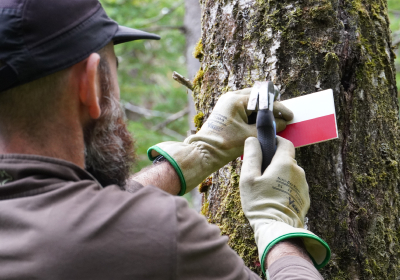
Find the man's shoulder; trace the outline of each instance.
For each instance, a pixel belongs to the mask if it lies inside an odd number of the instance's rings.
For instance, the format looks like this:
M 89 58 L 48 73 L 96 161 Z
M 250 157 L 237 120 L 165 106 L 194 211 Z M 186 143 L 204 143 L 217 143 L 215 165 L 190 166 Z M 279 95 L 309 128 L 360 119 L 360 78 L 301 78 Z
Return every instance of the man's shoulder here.
M 142 221 L 147 224 L 150 221 L 168 221 L 173 224 L 176 219 L 177 203 L 178 198 L 171 195 L 153 186 L 142 187 L 131 193 L 126 191 L 121 190 L 118 186 L 113 185 L 102 188 L 88 181 L 87 186 L 76 191 L 71 202 L 75 204 L 73 207 L 78 207 L 79 212 L 85 212 L 90 213 L 95 216 L 100 212 L 105 212 L 108 216 L 116 221 L 124 222 L 128 218 L 128 227 L 133 220 L 138 222 Z
M 172 278 L 176 266 L 177 248 L 177 206 L 182 200 L 152 186 L 141 187 L 131 194 L 114 185 L 103 188 L 92 178 L 83 171 L 78 174 L 67 165 L 49 162 L 44 164 L 40 161 L 15 159 L 11 159 L 1 165 L 14 179 L 1 187 L 0 192 L 3 199 L 0 204 L 3 222 L 0 232 L 0 239 L 7 240 L 7 244 L 0 244 L 0 251 L 7 250 L 13 254 L 13 258 L 0 261 L 0 266 L 17 267 L 18 263 L 12 260 L 22 260 L 28 256 L 33 271 L 42 271 L 47 275 L 68 275 L 68 279 L 114 279 L 117 274 L 120 279 L 151 279 Z
M 141 274 L 148 275 L 155 265 L 150 262 L 156 255 L 158 271 L 155 275 L 170 274 L 176 265 L 177 213 L 176 202 L 177 198 L 152 186 L 146 186 L 132 193 L 122 191 L 116 186 L 110 186 L 100 190 L 92 190 L 93 198 L 90 193 L 84 194 L 87 203 L 80 213 L 84 213 L 85 220 L 80 222 L 83 235 L 81 240 L 86 240 L 86 258 L 94 251 L 105 251 L 114 258 L 113 263 L 127 262 L 128 258 L 132 268 L 128 265 L 123 270 L 132 270 L 136 276 Z M 82 218 L 76 216 L 76 220 Z

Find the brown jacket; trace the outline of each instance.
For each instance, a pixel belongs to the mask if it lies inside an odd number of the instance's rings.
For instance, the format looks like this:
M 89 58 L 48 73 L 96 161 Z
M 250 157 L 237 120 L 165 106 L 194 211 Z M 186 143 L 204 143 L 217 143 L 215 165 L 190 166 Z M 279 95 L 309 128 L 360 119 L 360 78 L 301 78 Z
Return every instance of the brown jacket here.
M 51 158 L 23 155 L 0 155 L 0 279 L 189 279 L 260 279 L 248 269 L 240 258 L 227 244 L 227 237 L 222 237 L 218 228 L 207 223 L 206 219 L 189 208 L 184 199 L 170 195 L 155 187 L 138 185 L 136 193 L 129 193 L 122 191 L 116 186 L 101 187 L 90 174 L 69 162 Z

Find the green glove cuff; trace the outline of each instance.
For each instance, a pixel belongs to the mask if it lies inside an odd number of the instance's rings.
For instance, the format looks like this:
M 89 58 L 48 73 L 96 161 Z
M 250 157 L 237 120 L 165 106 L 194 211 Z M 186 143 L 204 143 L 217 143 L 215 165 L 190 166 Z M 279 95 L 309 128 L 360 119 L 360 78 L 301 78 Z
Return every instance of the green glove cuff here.
M 284 240 L 292 238 L 302 238 L 304 243 L 306 243 L 306 239 L 310 238 L 317 241 L 323 246 L 324 246 L 326 250 L 326 254 L 325 258 L 322 262 L 318 264 L 315 260 L 312 254 L 308 253 L 307 246 L 305 246 L 308 254 L 313 262 L 314 266 L 318 269 L 322 268 L 323 267 L 329 262 L 331 254 L 331 251 L 329 245 L 322 239 L 315 235 L 306 233 L 298 232 L 294 233 L 289 233 L 281 236 L 275 239 L 271 242 L 268 245 L 264 251 L 261 260 L 261 264 L 262 270 L 265 276 L 265 259 L 270 249 L 276 244 Z
M 186 192 L 186 184 L 182 171 L 176 161 L 166 152 L 157 146 L 153 146 L 148 149 L 147 153 L 149 160 L 154 161 L 156 157 L 157 156 L 152 156 L 152 152 L 153 150 L 165 157 L 174 168 L 177 173 L 180 180 L 181 185 L 181 189 L 178 195 L 181 196 L 183 196 Z

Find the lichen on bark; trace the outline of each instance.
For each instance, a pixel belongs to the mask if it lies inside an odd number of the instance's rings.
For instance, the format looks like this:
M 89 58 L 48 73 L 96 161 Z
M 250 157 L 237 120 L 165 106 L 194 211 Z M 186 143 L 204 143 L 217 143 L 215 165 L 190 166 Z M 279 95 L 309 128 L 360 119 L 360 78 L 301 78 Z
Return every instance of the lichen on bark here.
M 280 87 L 283 99 L 294 97 L 325 89 L 332 88 L 334 92 L 339 139 L 302 148 L 296 150 L 298 163 L 306 170 L 312 205 L 308 215 L 308 228 L 324 238 L 332 247 L 332 260 L 322 273 L 326 279 L 396 279 L 400 277 L 399 179 L 399 130 L 397 92 L 395 85 L 394 54 L 392 50 L 386 1 L 382 0 L 299 0 L 295 1 L 227 0 L 202 0 L 202 23 L 201 56 L 202 62 L 201 82 L 194 92 L 196 108 L 207 119 L 220 95 L 228 91 L 251 86 L 258 80 L 272 80 Z M 256 259 L 257 253 L 249 226 L 240 209 L 240 201 L 237 183 L 241 162 L 236 160 L 213 175 L 213 183 L 205 194 L 204 212 L 210 221 L 219 225 L 223 234 L 230 236 L 230 244 L 256 272 L 260 272 Z

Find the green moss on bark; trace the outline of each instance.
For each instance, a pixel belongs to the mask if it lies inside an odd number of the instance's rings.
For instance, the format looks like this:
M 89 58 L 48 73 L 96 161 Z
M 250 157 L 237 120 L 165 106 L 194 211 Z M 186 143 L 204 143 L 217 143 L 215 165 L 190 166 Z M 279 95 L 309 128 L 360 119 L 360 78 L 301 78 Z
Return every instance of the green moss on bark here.
M 200 69 L 195 76 L 193 81 L 194 91 L 197 92 L 200 90 L 202 84 L 204 73 L 203 69 Z
M 199 59 L 201 61 L 203 57 L 204 53 L 203 52 L 203 48 L 202 39 L 200 39 L 196 45 L 195 45 L 193 53 L 193 57 Z
M 194 122 L 194 124 L 198 131 L 202 127 L 204 119 L 204 114 L 201 112 L 200 112 L 196 115 L 195 115 L 193 120 Z

